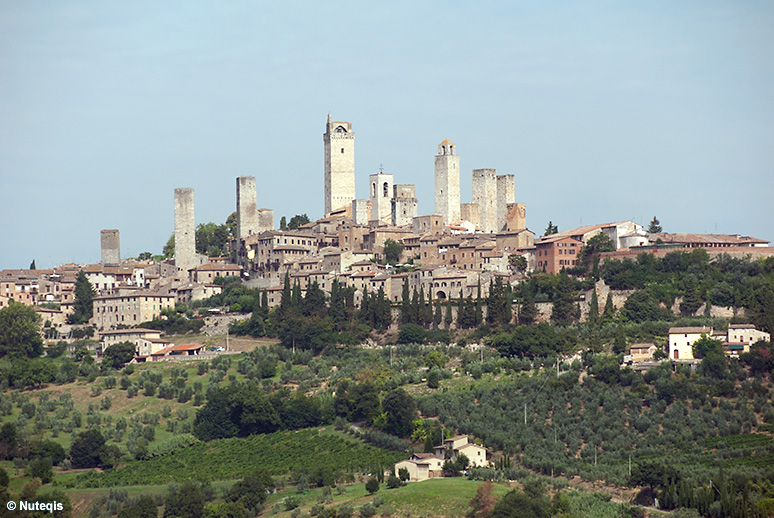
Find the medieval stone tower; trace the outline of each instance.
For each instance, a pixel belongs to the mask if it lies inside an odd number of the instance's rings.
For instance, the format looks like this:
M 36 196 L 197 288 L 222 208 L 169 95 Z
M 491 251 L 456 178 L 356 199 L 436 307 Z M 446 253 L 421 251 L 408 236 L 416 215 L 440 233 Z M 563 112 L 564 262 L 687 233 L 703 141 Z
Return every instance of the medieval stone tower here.
M 472 202 L 478 206 L 479 212 L 479 227 L 482 232 L 497 232 L 497 182 L 495 169 L 474 169 L 472 173 Z
M 391 212 L 392 218 L 391 224 L 397 226 L 405 226 L 413 224 L 413 220 L 417 215 L 417 200 L 415 194 L 415 185 L 411 184 L 396 184 L 394 187 L 394 195 L 392 201 L 392 208 Z
M 111 229 L 107 230 L 101 230 L 101 246 L 102 266 L 119 266 L 121 262 L 120 257 L 120 247 L 119 230 L 115 229 Z
M 371 203 L 371 220 L 386 224 L 390 224 L 391 218 L 393 191 L 393 184 L 394 180 L 393 175 L 380 172 L 369 176 L 369 195 Z
M 502 230 L 507 227 L 508 219 L 508 205 L 515 203 L 515 176 L 510 173 L 505 175 L 498 175 L 496 178 L 497 202 L 497 210 L 496 231 Z
M 256 177 L 248 176 L 241 176 L 236 179 L 237 195 L 237 239 L 243 239 L 253 234 L 258 232 L 259 225 L 258 218 Z
M 325 214 L 341 208 L 349 208 L 355 198 L 355 182 L 354 133 L 349 122 L 333 122 L 329 112 L 325 132 L 323 136 L 324 144 L 325 192 Z
M 184 279 L 188 279 L 188 270 L 197 266 L 195 242 L 194 197 L 194 190 L 191 188 L 176 188 L 174 192 L 175 220 L 175 264 L 177 268 L 179 276 Z
M 459 157 L 456 153 L 455 144 L 446 139 L 438 145 L 438 153 L 435 157 L 435 213 L 441 216 L 444 224 L 460 220 L 460 180 Z

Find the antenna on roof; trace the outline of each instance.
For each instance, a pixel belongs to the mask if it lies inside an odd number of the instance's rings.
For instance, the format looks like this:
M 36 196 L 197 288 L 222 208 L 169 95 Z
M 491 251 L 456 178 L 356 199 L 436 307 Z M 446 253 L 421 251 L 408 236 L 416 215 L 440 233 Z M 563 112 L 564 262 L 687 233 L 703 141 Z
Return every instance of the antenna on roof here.
M 384 168 L 382 163 L 380 163 L 379 168 L 379 172 L 382 173 L 383 173 Z

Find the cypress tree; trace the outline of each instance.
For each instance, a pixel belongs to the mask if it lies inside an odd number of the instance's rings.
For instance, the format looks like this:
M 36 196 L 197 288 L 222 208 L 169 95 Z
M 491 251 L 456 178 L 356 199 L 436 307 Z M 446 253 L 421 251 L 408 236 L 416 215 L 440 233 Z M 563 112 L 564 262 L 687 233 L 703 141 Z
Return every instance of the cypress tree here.
M 527 285 L 522 285 L 523 298 L 519 316 L 519 324 L 526 325 L 532 324 L 537 316 L 538 313 L 534 298 L 533 286 L 531 283 Z
M 423 286 L 420 285 L 419 295 L 417 309 L 417 323 L 425 327 L 428 323 L 426 317 L 426 308 L 424 295 Z
M 279 310 L 281 316 L 286 316 L 290 310 L 292 305 L 292 300 L 291 287 L 289 277 L 289 273 L 290 272 L 286 271 L 283 285 L 283 289 L 281 297 L 280 305 Z
M 599 318 L 599 307 L 597 294 L 596 289 L 592 289 L 592 295 L 590 305 L 589 313 L 588 322 L 590 326 L 594 327 L 598 324 Z
M 442 304 L 440 300 L 437 300 L 435 304 L 435 312 L 433 320 L 434 326 L 436 329 L 440 327 L 442 320 Z
M 612 297 L 612 293 L 609 291 L 606 299 L 605 308 L 603 314 L 603 321 L 608 322 L 613 320 L 615 316 L 615 310 Z
M 298 280 L 296 280 L 293 285 L 291 295 L 291 309 L 296 312 L 301 308 L 302 301 L 301 290 L 300 285 Z
M 474 323 L 473 327 L 478 327 L 483 321 L 482 311 L 481 294 L 481 286 L 480 279 L 479 277 L 477 289 L 477 294 L 475 304 Z
M 452 303 L 451 298 L 448 298 L 446 305 L 446 311 L 444 319 L 444 324 L 447 329 L 450 329 L 453 324 Z
M 408 279 L 404 279 L 402 290 L 401 307 L 401 324 L 412 323 L 411 312 L 411 302 L 409 292 Z
M 88 322 L 93 316 L 93 301 L 94 291 L 92 286 L 83 270 L 80 270 L 76 278 L 74 294 L 75 298 L 73 306 L 73 313 L 68 317 L 68 321 L 73 324 L 83 324 Z

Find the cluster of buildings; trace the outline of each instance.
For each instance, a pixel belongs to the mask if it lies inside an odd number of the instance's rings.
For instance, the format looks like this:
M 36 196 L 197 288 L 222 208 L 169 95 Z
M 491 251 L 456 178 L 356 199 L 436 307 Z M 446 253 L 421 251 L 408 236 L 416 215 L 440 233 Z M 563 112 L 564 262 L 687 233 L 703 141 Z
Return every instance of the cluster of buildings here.
M 607 258 L 624 258 L 644 252 L 662 254 L 678 249 L 705 248 L 712 254 L 774 255 L 767 241 L 738 235 L 648 234 L 641 225 L 628 221 L 590 225 L 537 238 L 527 227 L 525 203 L 516 203 L 515 175 L 498 175 L 494 169 L 473 169 L 472 200 L 463 204 L 460 195 L 460 158 L 455 144 L 447 139 L 440 143 L 434 159 L 434 213 L 418 215 L 415 185 L 394 183 L 394 175 L 381 172 L 369 175 L 369 199 L 355 198 L 355 137 L 351 123 L 333 121 L 329 114 L 324 135 L 324 217 L 293 230 L 276 230 L 273 210 L 259 207 L 257 178 L 243 175 L 236 179 L 236 233 L 232 238 L 229 257 L 208 257 L 197 253 L 193 188 L 179 188 L 174 191 L 175 257 L 162 262 L 121 259 L 119 230 L 101 230 L 101 263 L 88 265 L 70 264 L 51 269 L 0 271 L 0 308 L 11 299 L 39 308 L 43 320 L 55 329 L 61 327 L 73 305 L 75 278 L 82 269 L 95 289 L 93 325 L 100 331 L 129 327 L 157 318 L 164 309 L 219 294 L 222 287 L 214 282 L 217 277 L 240 277 L 249 287 L 267 289 L 270 306 L 278 304 L 286 272 L 304 290 L 314 282 L 327 293 L 335 281 L 356 288 L 356 303 L 364 293 L 383 290 L 388 299 L 399 302 L 405 282 L 411 291 L 420 289 L 430 301 L 474 295 L 480 285 L 484 296 L 493 277 L 514 283 L 530 270 L 552 273 L 577 266 L 583 245 L 596 235 L 605 234 L 617 249 L 602 255 Z M 402 247 L 398 263 L 411 267 L 397 269 L 385 263 L 385 244 L 392 240 Z M 59 306 L 42 307 L 45 301 Z
M 483 446 L 470 442 L 468 435 L 459 435 L 445 440 L 443 445 L 434 446 L 434 453 L 414 453 L 406 460 L 397 462 L 394 466 L 394 472 L 397 473 L 402 469 L 408 470 L 409 481 L 419 481 L 443 476 L 443 466 L 446 461 L 454 462 L 463 454 L 468 460 L 468 467 L 487 467 L 491 464 L 487 457 L 487 450 Z

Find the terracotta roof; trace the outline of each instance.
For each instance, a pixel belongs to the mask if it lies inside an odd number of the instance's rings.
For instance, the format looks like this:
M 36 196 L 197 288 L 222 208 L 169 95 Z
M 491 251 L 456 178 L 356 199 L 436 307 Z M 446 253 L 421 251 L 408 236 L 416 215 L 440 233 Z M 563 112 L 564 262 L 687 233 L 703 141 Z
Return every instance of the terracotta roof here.
M 145 333 L 159 333 L 162 331 L 152 329 L 140 328 L 132 328 L 128 329 L 113 330 L 100 332 L 99 333 L 100 336 L 111 335 L 118 334 L 118 335 L 122 334 Z
M 197 271 L 241 271 L 241 266 L 233 264 L 213 263 L 208 263 L 198 267 L 190 269 Z
M 181 351 L 197 350 L 205 347 L 204 345 L 196 344 L 181 345 L 183 344 L 169 347 L 162 349 L 151 355 L 152 356 L 162 356 L 168 354 L 166 353 Z
M 701 327 L 675 327 L 669 329 L 669 334 L 690 334 L 703 333 L 707 334 L 712 332 L 712 328 L 707 327 L 703 326 Z
M 756 329 L 756 326 L 753 324 L 747 323 L 745 324 L 729 324 L 728 328 L 731 329 Z
M 652 241 L 659 239 L 665 244 L 674 243 L 699 244 L 723 244 L 738 245 L 743 243 L 748 244 L 766 244 L 770 242 L 748 236 L 717 234 L 699 234 L 677 233 L 661 233 L 659 234 L 649 234 Z

